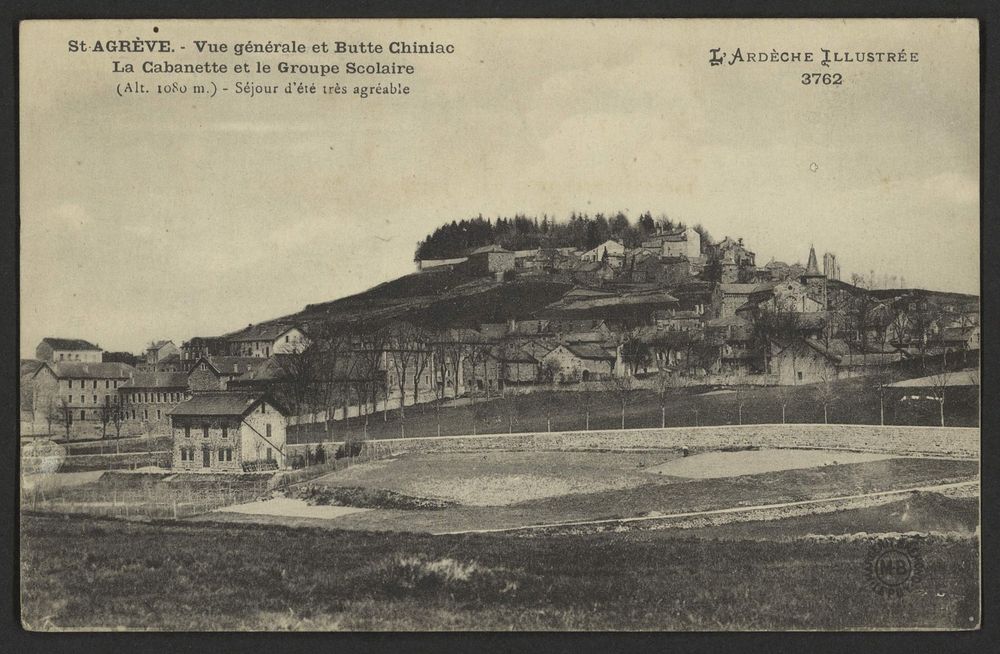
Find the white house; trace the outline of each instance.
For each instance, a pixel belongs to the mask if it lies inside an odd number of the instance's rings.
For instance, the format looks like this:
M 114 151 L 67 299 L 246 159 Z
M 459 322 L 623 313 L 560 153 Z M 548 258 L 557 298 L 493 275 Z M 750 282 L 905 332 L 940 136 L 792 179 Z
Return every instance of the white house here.
M 305 334 L 298 326 L 278 323 L 264 323 L 255 325 L 249 325 L 244 329 L 225 336 L 230 356 L 267 358 L 274 354 L 285 354 L 298 352 L 308 345 L 308 339 Z
M 56 362 L 69 362 L 98 363 L 102 362 L 103 349 L 82 339 L 72 339 L 48 337 L 42 340 L 36 348 L 36 358 L 41 361 Z
M 623 258 L 625 254 L 625 246 L 613 240 L 608 240 L 593 249 L 583 253 L 580 257 L 581 260 L 586 261 L 593 262 L 602 260 L 606 251 L 608 257 L 618 259 Z

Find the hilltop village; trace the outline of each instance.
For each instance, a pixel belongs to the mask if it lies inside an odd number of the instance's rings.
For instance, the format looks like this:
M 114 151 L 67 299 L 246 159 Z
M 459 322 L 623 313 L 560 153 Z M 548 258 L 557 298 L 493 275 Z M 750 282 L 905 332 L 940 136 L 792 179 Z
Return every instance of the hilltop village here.
M 420 243 L 415 272 L 351 297 L 305 307 L 301 312 L 214 336 L 194 336 L 185 341 L 154 340 L 142 356 L 109 352 L 81 338 L 44 338 L 32 360 L 21 360 L 22 432 L 78 432 L 91 435 L 162 433 L 204 425 L 205 435 L 241 428 L 246 412 L 266 406 L 292 422 L 332 421 L 425 403 L 468 397 L 488 398 L 510 392 L 649 387 L 666 377 L 672 385 L 799 385 L 872 374 L 887 367 L 980 349 L 979 297 L 904 288 L 872 289 L 842 281 L 837 256 L 808 247 L 805 264 L 770 260 L 763 265 L 741 237 L 713 242 L 703 229 L 640 221 L 639 227 L 596 243 L 592 232 L 587 247 L 559 246 L 509 249 L 496 241 L 455 252 L 454 244 Z M 284 425 L 264 425 L 259 433 L 269 459 L 279 454 Z M 178 446 L 175 464 L 194 467 L 194 450 Z M 228 464 L 225 447 L 210 456 L 212 466 Z

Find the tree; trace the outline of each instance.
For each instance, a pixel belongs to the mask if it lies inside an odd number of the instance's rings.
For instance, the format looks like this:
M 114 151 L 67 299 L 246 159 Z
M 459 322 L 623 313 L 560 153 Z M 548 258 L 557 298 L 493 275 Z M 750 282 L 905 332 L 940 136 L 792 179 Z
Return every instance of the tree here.
M 621 429 L 625 429 L 626 406 L 632 398 L 634 383 L 633 377 L 625 375 L 621 376 L 611 375 L 604 380 L 603 384 L 606 390 L 616 396 L 621 408 Z
M 945 408 L 946 392 L 950 382 L 951 374 L 942 360 L 939 368 L 935 373 L 930 376 L 930 381 L 933 395 L 939 404 L 940 426 L 945 427 Z
M 622 358 L 626 365 L 626 369 L 630 375 L 634 375 L 638 373 L 640 369 L 647 370 L 652 359 L 649 345 L 645 342 L 636 334 L 631 334 L 625 338 L 621 351 Z
M 775 396 L 779 403 L 781 410 L 781 418 L 782 424 L 786 424 L 786 408 L 793 396 L 790 386 L 782 386 L 780 385 L 775 387 Z
M 894 370 L 886 359 L 886 355 L 883 352 L 878 354 L 873 354 L 872 364 L 869 368 L 869 372 L 868 379 L 872 388 L 878 394 L 880 409 L 880 425 L 885 425 L 885 398 L 888 386 L 895 380 L 896 374 Z
M 73 422 L 73 411 L 65 399 L 61 400 L 54 413 L 53 418 L 58 424 L 62 425 L 65 431 L 65 440 L 69 442 L 70 438 L 71 429 Z
M 112 420 L 115 409 L 111 404 L 110 397 L 106 397 L 105 403 L 100 408 L 98 412 L 102 430 L 101 439 L 104 440 L 107 438 L 107 427 Z
M 745 371 L 741 370 L 733 376 L 733 386 L 736 396 L 736 402 L 738 410 L 738 424 L 742 426 L 743 409 L 748 399 L 749 383 L 748 375 Z
M 671 397 L 678 391 L 681 386 L 681 381 L 677 373 L 662 368 L 657 374 L 656 379 L 656 390 L 661 410 L 661 428 L 665 426 L 665 418 L 666 408 Z
M 110 418 L 111 422 L 115 431 L 115 435 L 116 441 L 120 441 L 122 429 L 126 420 L 126 411 L 124 407 L 120 402 L 114 403 Z M 120 444 L 116 442 L 116 451 L 120 449 Z
M 403 322 L 390 326 L 387 342 L 388 358 L 393 369 L 395 381 L 399 391 L 399 413 L 401 422 L 405 422 L 405 402 L 406 396 L 405 389 L 408 372 L 412 370 L 415 359 L 415 352 L 417 348 L 416 337 L 416 330 L 411 324 Z
M 415 406 L 419 401 L 419 390 L 422 377 L 429 365 L 433 371 L 434 354 L 429 345 L 431 338 L 429 334 L 423 329 L 417 328 L 414 330 L 413 381 L 413 398 Z
M 823 407 L 824 424 L 828 424 L 828 408 L 833 402 L 836 396 L 833 384 L 835 376 L 832 372 L 825 370 L 820 375 L 820 381 L 816 386 L 814 391 L 817 401 L 821 403 Z

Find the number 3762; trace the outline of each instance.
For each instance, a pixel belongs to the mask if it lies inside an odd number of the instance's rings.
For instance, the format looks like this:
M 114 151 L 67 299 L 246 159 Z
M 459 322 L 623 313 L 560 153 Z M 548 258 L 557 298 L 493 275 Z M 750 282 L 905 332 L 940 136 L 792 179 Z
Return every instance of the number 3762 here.
M 804 85 L 842 85 L 842 75 L 839 73 L 803 73 L 801 76 L 801 83 Z

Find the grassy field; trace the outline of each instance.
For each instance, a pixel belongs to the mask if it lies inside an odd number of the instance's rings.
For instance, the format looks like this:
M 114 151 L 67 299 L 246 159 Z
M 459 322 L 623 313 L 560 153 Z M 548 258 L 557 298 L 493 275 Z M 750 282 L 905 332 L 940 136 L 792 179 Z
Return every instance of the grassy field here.
M 978 625 L 978 542 L 973 539 L 928 538 L 920 545 L 926 571 L 918 583 L 899 597 L 885 597 L 869 587 L 864 563 L 871 546 L 865 539 L 840 542 L 668 539 L 646 533 L 527 538 L 493 535 L 434 537 L 425 535 L 298 529 L 259 525 L 191 523 L 132 523 L 112 520 L 26 516 L 22 519 L 22 619 L 29 629 L 119 628 L 197 630 L 258 629 L 366 629 L 383 630 L 475 629 L 670 630 L 936 628 L 967 629 Z
M 495 400 L 437 409 L 431 403 L 406 408 L 405 433 L 406 437 L 426 437 L 440 435 L 461 435 L 485 433 L 582 430 L 589 424 L 589 429 L 618 429 L 621 425 L 621 406 L 613 394 L 606 392 L 539 391 L 535 393 L 508 397 L 512 410 L 508 411 Z M 741 420 L 738 398 L 743 400 L 742 419 L 743 424 L 783 422 L 779 392 L 774 386 L 748 389 L 741 398 L 734 392 L 705 394 L 706 388 L 688 388 L 669 398 L 664 422 L 658 396 L 651 390 L 634 391 L 626 409 L 626 428 L 674 426 L 738 424 Z M 330 432 L 324 432 L 322 425 L 289 429 L 289 443 L 323 440 L 343 440 L 345 436 L 377 438 L 398 438 L 401 432 L 398 411 L 370 415 L 364 427 L 364 417 L 331 423 Z M 880 417 L 878 396 L 864 379 L 849 379 L 835 382 L 836 397 L 826 409 L 829 423 L 854 424 L 879 424 Z M 815 386 L 783 387 L 789 393 L 784 420 L 790 423 L 824 423 L 823 406 L 817 401 Z M 932 401 L 902 403 L 894 398 L 886 401 L 885 424 L 939 425 L 938 404 Z M 966 389 L 954 389 L 946 397 L 946 426 L 977 426 L 979 418 L 978 394 Z
M 528 453 L 489 453 L 498 463 L 494 470 L 506 470 L 516 483 L 504 488 L 506 495 L 498 493 L 498 484 L 486 474 L 480 487 L 475 486 L 474 471 L 490 463 L 479 455 L 453 458 L 447 466 L 433 466 L 434 456 L 415 456 L 391 463 L 364 464 L 352 469 L 348 479 L 339 472 L 309 483 L 315 486 L 382 488 L 413 495 L 432 495 L 426 489 L 440 489 L 442 499 L 466 500 L 466 504 L 433 511 L 413 511 L 381 509 L 350 515 L 332 521 L 256 516 L 252 519 L 265 523 L 345 529 L 439 532 L 508 528 L 527 525 L 642 516 L 654 512 L 667 514 L 799 501 L 893 490 L 977 479 L 978 462 L 906 458 L 788 470 L 725 478 L 682 480 L 643 472 L 636 467 L 628 469 L 626 459 L 645 455 L 610 453 L 589 453 L 562 469 L 563 486 L 537 484 L 530 478 L 551 479 L 558 456 L 534 466 Z M 625 482 L 595 490 L 565 490 L 575 481 L 572 473 L 600 467 L 605 481 L 620 473 Z M 514 498 L 518 492 L 528 497 L 501 509 L 486 505 L 499 495 L 504 499 Z M 247 517 L 228 514 L 213 514 L 197 518 L 207 520 L 250 521 Z M 659 453 L 649 464 L 664 457 Z

